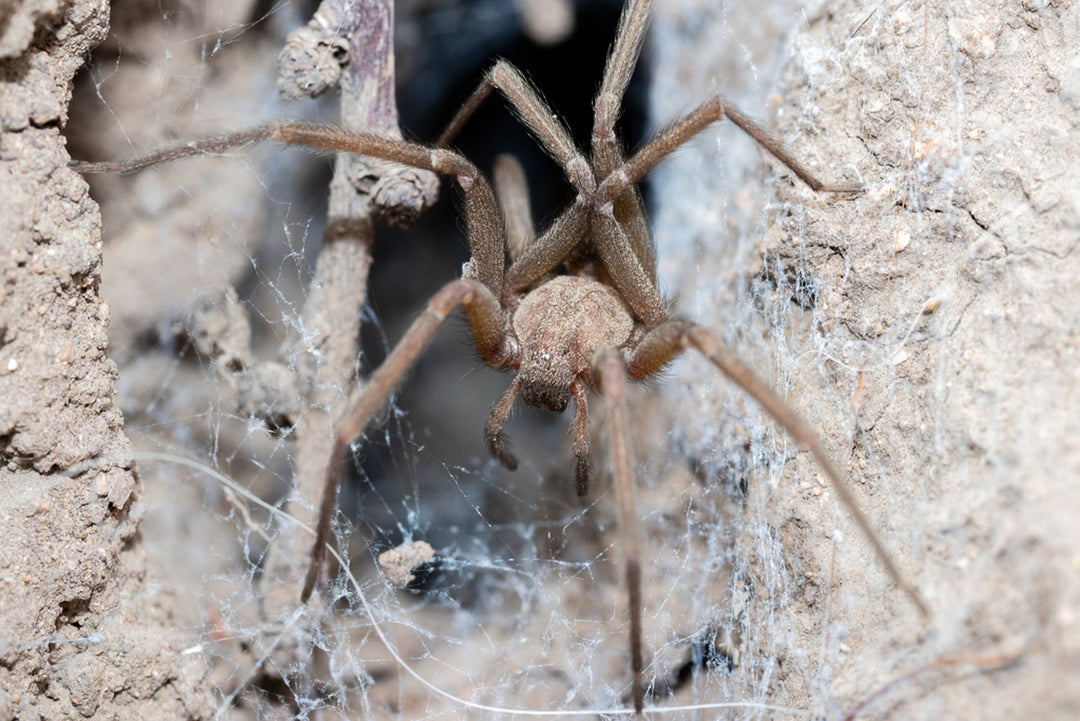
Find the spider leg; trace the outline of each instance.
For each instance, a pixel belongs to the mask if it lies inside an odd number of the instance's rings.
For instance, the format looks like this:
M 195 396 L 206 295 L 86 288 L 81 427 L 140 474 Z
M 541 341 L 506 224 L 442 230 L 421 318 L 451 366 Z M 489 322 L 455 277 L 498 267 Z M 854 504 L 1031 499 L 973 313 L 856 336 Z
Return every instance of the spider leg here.
M 506 228 L 507 246 L 511 262 L 520 257 L 535 241 L 535 230 L 529 198 L 527 180 L 521 164 L 512 155 L 501 154 L 496 157 L 493 170 L 493 181 L 495 194 L 499 205 L 502 210 Z
M 693 348 L 709 359 L 713 364 L 747 393 L 798 443 L 808 449 L 830 480 L 835 491 L 874 550 L 880 562 L 890 577 L 904 592 L 924 616 L 929 617 L 929 611 L 917 590 L 902 577 L 897 566 L 879 538 L 839 471 L 834 465 L 813 429 L 743 362 L 722 344 L 715 334 L 701 326 L 687 321 L 670 321 L 655 328 L 646 334 L 632 352 L 628 366 L 628 375 L 634 379 L 642 379 L 654 373 L 680 352 Z
M 491 185 L 472 163 L 458 153 L 440 148 L 432 148 L 386 136 L 328 126 L 281 121 L 230 134 L 163 149 L 124 161 L 99 163 L 73 162 L 70 166 L 81 173 L 130 173 L 161 163 L 209 153 L 214 153 L 268 139 L 328 151 L 356 153 L 395 162 L 444 175 L 454 176 L 464 192 L 466 223 L 471 255 L 467 277 L 478 279 L 496 295 L 502 294 L 505 265 L 505 233 L 501 216 Z
M 580 197 L 557 217 L 540 236 L 506 271 L 504 293 L 504 300 L 509 301 L 562 262 L 566 257 L 578 244 L 590 226 L 591 206 Z
M 655 326 L 667 318 L 667 310 L 654 282 L 650 279 L 650 275 L 641 264 L 630 238 L 614 214 L 613 206 L 609 204 L 593 214 L 591 226 L 595 250 L 622 298 L 647 327 Z
M 613 46 L 606 65 L 601 86 L 594 102 L 594 122 L 592 134 L 592 158 L 598 182 L 623 162 L 622 150 L 613 129 L 621 111 L 621 104 L 640 53 L 649 19 L 650 0 L 633 0 L 625 5 Z
M 489 71 L 474 92 L 461 108 L 436 143 L 437 147 L 445 146 L 454 138 L 469 118 L 494 89 L 499 90 L 543 146 L 563 169 L 568 180 L 578 193 L 578 199 L 565 211 L 530 245 L 513 249 L 511 266 L 507 271 L 503 299 L 509 301 L 563 261 L 588 230 L 589 209 L 596 187 L 596 181 L 589 163 L 575 145 L 567 129 L 517 69 L 506 61 L 500 60 Z M 645 224 L 642 216 L 640 225 Z
M 638 59 L 648 23 L 651 2 L 647 0 L 635 0 L 624 7 L 616 37 L 605 68 L 602 84 L 594 103 L 594 122 L 592 134 L 592 160 L 597 182 L 602 182 L 610 172 L 624 163 L 622 146 L 615 133 L 615 124 L 621 112 L 622 101 Z M 655 252 L 640 193 L 632 184 L 614 199 L 614 214 L 626 232 L 639 262 L 652 282 L 656 283 Z
M 478 279 L 494 293 L 508 300 L 558 265 L 577 244 L 588 228 L 589 204 L 595 186 L 589 166 L 566 135 L 567 146 L 576 156 L 565 166 L 571 181 L 579 191 L 579 196 L 509 268 L 505 268 L 506 241 L 502 215 L 490 184 L 471 162 L 456 152 L 360 132 L 351 132 L 331 127 L 283 122 L 271 126 L 273 139 L 288 143 L 368 155 L 456 177 L 465 194 L 466 222 L 471 254 L 467 276 Z M 501 78 L 506 73 L 520 83 L 525 97 L 540 107 L 532 109 L 533 114 L 546 117 L 548 126 L 566 134 L 565 129 L 557 122 L 521 76 L 508 63 L 499 62 L 489 75 Z M 503 91 L 527 121 L 529 117 L 515 101 L 518 96 Z M 574 168 L 581 171 L 575 181 Z M 547 148 L 547 141 L 541 134 L 541 139 Z
M 95 174 L 108 173 L 129 174 L 159 164 L 196 156 L 223 152 L 227 150 L 259 142 L 270 138 L 270 125 L 263 125 L 234 133 L 208 138 L 175 146 L 162 148 L 143 155 L 117 161 L 90 162 L 74 160 L 69 163 L 69 167 L 81 174 Z
M 379 410 L 426 347 L 441 324 L 458 305 L 463 305 L 478 351 L 488 365 L 499 366 L 508 360 L 504 354 L 503 343 L 505 335 L 503 311 L 496 297 L 480 282 L 470 279 L 458 279 L 446 285 L 432 297 L 423 313 L 414 321 L 388 357 L 371 376 L 366 385 L 353 396 L 338 425 L 325 481 L 311 561 L 301 594 L 301 603 L 305 603 L 311 594 L 317 579 L 330 533 L 330 523 L 337 505 L 337 493 L 341 470 L 351 443 L 363 430 L 375 412 Z
M 716 95 L 703 103 L 662 132 L 636 153 L 620 167 L 615 169 L 605 178 L 597 192 L 597 202 L 601 203 L 620 196 L 628 186 L 637 182 L 664 158 L 714 122 L 726 118 L 734 124 L 787 167 L 814 191 L 848 193 L 860 191 L 861 185 L 830 185 L 819 179 L 784 148 L 782 143 L 750 118 L 733 106 L 721 95 Z
M 656 285 L 657 279 L 655 248 L 640 192 L 636 185 L 631 184 L 613 201 L 613 211 L 615 218 L 627 236 L 638 261 L 652 285 Z
M 593 361 L 594 375 L 599 377 L 601 392 L 608 405 L 609 453 L 618 506 L 618 533 L 625 563 L 628 607 L 630 622 L 630 642 L 633 700 L 635 713 L 640 714 L 643 708 L 644 692 L 642 681 L 642 663 L 641 583 L 638 516 L 636 506 L 635 472 L 630 448 L 628 415 L 626 395 L 627 366 L 617 349 L 607 347 L 598 351 Z
M 592 467 L 590 452 L 591 446 L 589 432 L 587 394 L 587 389 L 581 381 L 577 379 L 572 387 L 577 412 L 575 418 L 573 451 L 575 458 L 575 470 L 576 492 L 579 497 L 587 496 Z
M 463 105 L 436 142 L 436 147 L 444 147 L 455 138 L 462 126 L 494 89 L 498 89 L 519 115 L 521 119 L 562 168 L 569 181 L 578 192 L 590 196 L 595 188 L 595 182 L 592 170 L 588 162 L 575 145 L 568 130 L 542 99 L 538 92 L 513 65 L 504 60 L 499 60 L 488 72 L 472 95 Z
M 490 454 L 509 470 L 516 470 L 518 466 L 518 461 L 516 457 L 510 450 L 510 443 L 503 430 L 503 426 L 520 389 L 520 377 L 516 375 L 507 390 L 495 405 L 485 427 L 485 436 Z
M 491 185 L 473 164 L 457 152 L 441 148 L 434 148 L 384 136 L 326 126 L 295 123 L 286 121 L 270 125 L 270 137 L 277 141 L 320 149 L 361 154 L 455 177 L 464 193 L 466 222 L 471 257 L 466 277 L 478 279 L 497 296 L 502 292 L 505 263 L 505 232 L 501 215 Z

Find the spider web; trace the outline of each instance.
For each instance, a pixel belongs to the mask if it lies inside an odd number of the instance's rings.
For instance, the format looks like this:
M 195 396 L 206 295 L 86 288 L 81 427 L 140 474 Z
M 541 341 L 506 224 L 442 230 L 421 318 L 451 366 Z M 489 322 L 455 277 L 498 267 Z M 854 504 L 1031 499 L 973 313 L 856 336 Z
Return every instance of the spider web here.
M 238 410 L 236 386 L 198 348 L 199 333 L 227 307 L 249 318 L 254 359 L 279 364 L 283 379 L 304 359 L 302 305 L 322 232 L 328 163 L 301 151 L 261 146 L 121 178 L 94 180 L 106 227 L 105 295 L 112 308 L 112 345 L 129 433 L 144 454 L 144 540 L 161 596 L 206 662 L 217 717 L 303 718 L 314 712 L 353 718 L 512 717 L 530 712 L 595 713 L 626 706 L 629 687 L 625 614 L 612 490 L 603 472 L 585 502 L 574 497 L 566 420 L 519 409 L 508 426 L 523 467 L 511 475 L 486 457 L 480 433 L 489 408 L 510 380 L 476 362 L 460 323 L 450 322 L 379 425 L 368 430 L 342 494 L 337 536 L 353 571 L 332 581 L 335 607 L 268 619 L 261 613 L 272 593 L 296 594 L 263 575 L 267 551 L 289 520 L 279 515 L 296 459 L 290 439 Z M 881 68 L 906 54 L 923 6 L 891 2 L 872 12 L 855 4 L 779 1 L 761 4 L 661 2 L 650 38 L 649 116 L 662 123 L 719 90 L 782 135 L 801 158 L 827 178 L 868 181 L 867 199 L 848 202 L 813 197 L 731 127 L 711 129 L 652 174 L 650 196 L 663 290 L 681 314 L 714 328 L 817 428 L 849 474 L 888 546 L 905 552 L 900 565 L 922 583 L 920 565 L 955 553 L 969 559 L 979 579 L 1003 574 L 972 555 L 980 530 L 968 527 L 948 550 L 924 551 L 926 537 L 951 521 L 931 503 L 954 478 L 938 470 L 959 444 L 950 431 L 948 371 L 956 356 L 941 340 L 956 329 L 974 294 L 953 276 L 966 259 L 953 257 L 934 273 L 918 275 L 935 239 L 969 233 L 970 220 L 952 211 L 974 149 L 928 150 L 951 141 L 949 123 L 932 121 L 875 152 L 900 155 L 885 180 L 859 178 L 867 148 L 857 138 L 862 118 L 841 100 L 870 75 L 895 82 L 884 94 L 929 111 L 934 101 Z M 775 715 L 834 717 L 912 664 L 986 639 L 963 631 L 965 619 L 1033 615 L 1016 593 L 995 605 L 972 589 L 921 652 L 916 614 L 890 584 L 816 468 L 763 414 L 700 359 L 685 358 L 652 387 L 635 391 L 635 445 L 643 522 L 646 673 L 657 703 L 688 718 L 716 718 L 718 703 L 748 703 L 727 713 L 742 719 Z M 294 4 L 113 13 L 118 43 L 96 60 L 78 94 L 84 123 L 97 137 L 73 140 L 73 154 L 120 157 L 142 149 L 285 116 L 323 120 L 334 115 L 329 101 L 285 104 L 274 92 L 275 56 L 283 35 L 306 20 Z M 377 364 L 430 294 L 458 273 L 464 256 L 451 199 L 412 231 L 378 237 L 358 374 Z M 425 48 L 453 49 L 461 27 L 486 27 L 492 44 L 516 31 L 510 3 L 448 3 L 421 24 L 399 6 L 398 65 L 402 76 L 465 60 L 426 58 Z M 432 544 L 439 558 L 408 591 L 390 586 L 375 561 L 381 551 L 418 539 Z M 905 196 L 911 210 L 937 209 L 934 222 L 904 211 L 867 232 L 866 205 L 892 193 Z M 945 89 L 959 85 L 962 40 L 979 35 L 962 29 L 949 42 Z M 958 493 L 973 508 L 991 509 L 994 495 L 967 482 Z M 975 445 L 993 451 L 1005 430 L 991 423 Z M 597 401 L 593 433 L 601 460 L 605 425 Z M 478 39 L 455 48 L 484 67 Z M 1010 482 L 997 465 L 987 481 L 1001 492 Z M 992 392 L 977 399 L 983 411 L 1004 402 Z M 1006 549 L 1007 536 L 990 534 L 985 547 Z M 891 296 L 867 299 L 883 277 Z M 416 107 L 432 107 L 430 79 Z M 198 470 L 160 454 L 196 460 Z

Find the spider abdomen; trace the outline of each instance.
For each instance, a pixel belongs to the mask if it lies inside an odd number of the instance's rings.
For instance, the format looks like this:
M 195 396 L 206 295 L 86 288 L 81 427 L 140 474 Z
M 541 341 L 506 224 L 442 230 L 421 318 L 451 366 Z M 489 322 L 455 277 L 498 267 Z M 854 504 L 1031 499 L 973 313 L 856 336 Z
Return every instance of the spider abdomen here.
M 588 371 L 595 352 L 605 346 L 619 347 L 628 340 L 633 328 L 633 319 L 627 306 L 609 287 L 590 279 L 574 276 L 558 276 L 529 292 L 516 308 L 512 320 L 512 327 L 518 341 L 521 355 L 520 368 L 521 396 L 525 403 L 557 412 L 564 410 L 568 404 L 575 379 Z

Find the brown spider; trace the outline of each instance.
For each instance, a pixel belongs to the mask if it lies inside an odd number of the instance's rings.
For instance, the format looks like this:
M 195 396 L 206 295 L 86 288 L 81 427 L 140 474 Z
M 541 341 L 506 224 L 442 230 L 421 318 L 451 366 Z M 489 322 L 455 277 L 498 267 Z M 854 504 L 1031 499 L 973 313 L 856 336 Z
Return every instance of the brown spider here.
M 517 395 L 531 405 L 561 413 L 574 398 L 576 409 L 573 450 L 578 494 L 587 493 L 590 470 L 587 389 L 597 387 L 609 406 L 609 453 L 618 501 L 619 531 L 624 554 L 629 614 L 633 705 L 639 714 L 643 707 L 640 576 L 634 467 L 629 440 L 626 381 L 649 378 L 683 350 L 696 349 L 758 402 L 798 442 L 810 450 L 875 551 L 885 569 L 925 615 L 926 610 L 916 590 L 904 581 L 812 429 L 709 330 L 686 320 L 672 320 L 657 289 L 655 253 L 636 183 L 665 157 L 715 121 L 728 118 L 816 192 L 854 192 L 858 187 L 828 185 L 815 177 L 763 129 L 716 94 L 626 158 L 614 130 L 625 90 L 638 58 L 648 20 L 650 0 L 628 0 L 595 103 L 591 161 L 576 148 L 568 132 L 518 70 L 504 60 L 496 63 L 433 147 L 361 132 L 284 121 L 118 163 L 76 163 L 82 172 L 129 172 L 165 161 L 223 149 L 267 138 L 287 143 L 367 155 L 454 177 L 462 189 L 471 258 L 463 276 L 439 290 L 383 363 L 354 395 L 338 425 L 321 503 L 317 535 L 300 600 L 307 601 L 317 581 L 336 505 L 340 472 L 351 445 L 396 388 L 446 318 L 460 305 L 465 311 L 478 353 L 489 366 L 517 370 L 509 387 L 495 405 L 484 430 L 491 454 L 512 471 L 517 466 L 502 429 Z M 493 89 L 499 90 L 562 169 L 578 195 L 537 239 L 530 216 L 524 176 L 518 163 L 505 156 L 496 161 L 493 186 L 468 159 L 446 147 Z

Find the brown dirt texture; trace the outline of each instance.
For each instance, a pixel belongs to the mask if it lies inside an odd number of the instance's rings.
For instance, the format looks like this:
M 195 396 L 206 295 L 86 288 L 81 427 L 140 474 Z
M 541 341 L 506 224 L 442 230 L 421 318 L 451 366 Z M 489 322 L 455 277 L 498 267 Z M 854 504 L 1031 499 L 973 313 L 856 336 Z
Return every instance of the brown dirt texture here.
M 1075 360 L 1074 280 L 1078 267 L 1078 81 L 1075 46 L 1080 21 L 1071 3 L 827 3 L 819 4 L 794 35 L 772 97 L 776 127 L 797 154 L 839 181 L 860 181 L 866 190 L 854 199 L 816 197 L 788 177 L 759 186 L 761 154 L 753 151 L 750 178 L 739 184 L 720 162 L 740 151 L 740 139 L 723 137 L 720 157 L 677 158 L 656 181 L 662 195 L 654 222 L 659 248 L 674 249 L 660 269 L 691 315 L 724 331 L 825 437 L 879 531 L 934 612 L 926 621 L 885 582 L 868 546 L 828 492 L 805 454 L 735 411 L 756 469 L 740 539 L 748 592 L 745 649 L 756 646 L 775 674 L 769 686 L 776 704 L 802 707 L 809 689 L 828 689 L 826 699 L 864 699 L 888 682 L 929 664 L 944 664 L 892 688 L 864 713 L 883 718 L 1071 718 L 1080 710 L 1080 697 L 1067 680 L 1079 671 L 1077 444 L 1069 424 L 1080 395 Z M 697 364 L 688 390 L 668 383 L 664 407 L 684 409 L 665 424 L 681 455 L 700 460 L 716 474 L 726 470 L 715 425 L 677 419 L 703 398 L 719 399 L 709 419 L 733 415 L 707 368 Z M 662 20 L 664 31 L 683 34 L 673 58 L 656 60 L 657 72 L 671 78 L 701 78 L 700 87 L 738 76 L 738 55 L 707 64 L 720 34 L 691 10 Z M 1018 654 L 1017 663 L 987 674 L 966 661 Z M 724 222 L 688 221 L 695 208 L 716 208 L 719 194 Z M 779 541 L 783 592 L 777 594 L 768 548 Z
M 70 158 L 109 159 L 278 117 L 327 118 L 326 103 L 278 99 L 275 62 L 284 35 L 307 20 L 291 3 L 176 3 L 3 0 L 0 9 L 0 476 L 0 719 L 514 718 L 517 711 L 564 709 L 576 718 L 627 704 L 629 671 L 613 492 L 603 471 L 586 502 L 574 497 L 566 417 L 542 421 L 525 411 L 510 424 L 524 468 L 511 475 L 483 457 L 482 424 L 510 378 L 481 371 L 456 325 L 417 369 L 384 428 L 371 433 L 359 490 L 341 492 L 356 585 L 339 578 L 304 608 L 265 557 L 288 522 L 252 499 L 284 506 L 298 452 L 287 427 L 303 388 L 295 370 L 317 352 L 301 313 L 325 215 L 326 160 L 266 144 L 129 175 L 82 177 L 67 167 Z M 775 132 L 817 173 L 864 188 L 858 195 L 815 195 L 731 127 L 708 131 L 652 174 L 649 195 L 664 292 L 679 313 L 713 328 L 819 431 L 880 536 L 932 611 L 925 619 L 890 581 L 812 460 L 707 363 L 688 356 L 632 397 L 643 531 L 648 701 L 679 718 L 1074 719 L 1080 707 L 1080 443 L 1072 425 L 1080 400 L 1080 256 L 1080 12 L 1070 0 L 900 2 L 658 0 L 649 42 L 648 111 L 656 127 L 719 91 Z M 375 248 L 372 346 L 392 344 L 426 297 L 461 269 L 452 263 L 416 270 Z M 374 557 L 404 541 L 430 543 L 440 561 L 424 592 L 396 589 L 379 573 Z M 421 67 L 413 19 L 437 4 L 399 1 L 398 80 Z M 592 406 L 598 459 L 606 427 L 599 398 Z M 290 506 L 310 518 L 315 498 Z
M 107 354 L 109 307 L 101 298 L 101 218 L 84 180 L 68 168 L 64 134 L 74 77 L 90 50 L 106 36 L 108 12 L 101 2 L 74 2 L 41 12 L 40 3 L 4 3 L 3 42 L 0 157 L 3 284 L 0 294 L 0 447 L 4 501 L 0 522 L 2 541 L 0 604 L 0 717 L 27 720 L 77 717 L 147 719 L 208 717 L 214 702 L 204 683 L 207 670 L 200 657 L 181 653 L 186 640 L 171 619 L 177 601 L 170 591 L 150 594 L 145 552 L 138 538 L 137 482 L 131 448 L 115 398 L 117 367 Z

